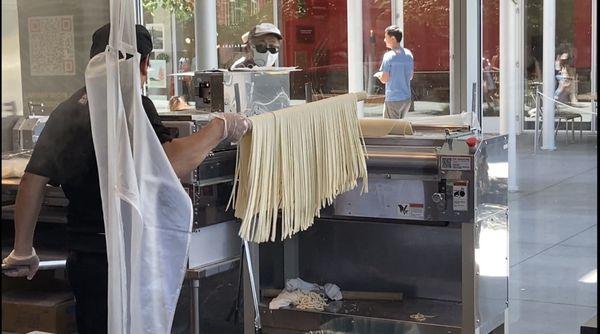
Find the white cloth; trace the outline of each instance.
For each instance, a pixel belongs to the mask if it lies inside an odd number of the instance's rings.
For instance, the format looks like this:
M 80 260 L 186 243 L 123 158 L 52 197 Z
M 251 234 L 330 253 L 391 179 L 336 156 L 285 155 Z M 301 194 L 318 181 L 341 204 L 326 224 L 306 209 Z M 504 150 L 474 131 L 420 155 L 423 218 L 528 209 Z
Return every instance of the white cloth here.
M 343 299 L 340 288 L 336 284 L 326 283 L 323 287 L 315 283 L 306 282 L 300 278 L 296 278 L 294 279 L 287 279 L 285 286 L 285 291 L 290 292 L 296 291 L 298 290 L 304 293 L 312 292 L 323 293 L 330 299 L 335 301 Z
M 176 176 L 143 108 L 141 97 L 141 86 L 139 68 L 140 56 L 134 47 L 136 43 L 132 1 L 111 0 L 111 29 L 109 45 L 104 53 L 96 55 L 88 64 L 85 75 L 94 147 L 97 159 L 107 245 L 108 267 L 108 333 L 169 333 L 185 272 L 192 224 L 192 210 L 191 201 Z M 133 55 L 129 60 L 118 60 L 118 50 Z
M 326 283 L 324 287 L 324 291 L 326 296 L 330 299 L 336 301 L 342 300 L 343 297 L 340 288 L 335 284 L 330 283 Z
M 323 293 L 331 300 L 337 301 L 343 299 L 341 289 L 337 285 L 330 283 L 326 283 L 324 287 L 314 283 L 307 282 L 299 278 L 294 279 L 288 279 L 285 285 L 285 289 L 280 292 L 278 296 L 271 300 L 269 304 L 269 309 L 274 310 L 289 306 L 298 303 L 303 295 L 312 292 L 319 293 Z
M 322 287 L 317 284 L 308 282 L 305 281 L 300 278 L 297 278 L 293 279 L 289 279 L 286 281 L 285 288 L 288 292 L 292 292 L 296 290 L 299 290 L 306 293 L 309 292 L 317 292 L 323 289 L 322 288 Z
M 296 293 L 297 290 L 290 292 L 283 290 L 279 294 L 276 298 L 272 299 L 269 305 L 269 309 L 274 310 L 289 306 L 293 304 L 297 304 L 300 298 L 301 294 Z

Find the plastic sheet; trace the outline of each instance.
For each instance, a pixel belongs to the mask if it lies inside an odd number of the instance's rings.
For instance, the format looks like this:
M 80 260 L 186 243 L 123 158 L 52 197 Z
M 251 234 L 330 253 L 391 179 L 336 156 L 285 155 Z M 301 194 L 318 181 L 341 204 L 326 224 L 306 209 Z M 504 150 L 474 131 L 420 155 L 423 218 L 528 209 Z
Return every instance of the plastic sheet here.
M 108 284 L 108 333 L 169 333 L 185 272 L 192 224 L 192 208 L 190 199 L 177 178 L 159 141 L 144 111 L 141 98 L 141 86 L 139 69 L 140 57 L 135 48 L 136 42 L 132 1 L 111 0 L 111 30 L 109 44 L 104 53 L 100 53 L 90 60 L 85 75 L 93 138 L 99 174 L 107 245 L 109 279 Z M 119 51 L 133 56 L 128 59 L 119 59 Z

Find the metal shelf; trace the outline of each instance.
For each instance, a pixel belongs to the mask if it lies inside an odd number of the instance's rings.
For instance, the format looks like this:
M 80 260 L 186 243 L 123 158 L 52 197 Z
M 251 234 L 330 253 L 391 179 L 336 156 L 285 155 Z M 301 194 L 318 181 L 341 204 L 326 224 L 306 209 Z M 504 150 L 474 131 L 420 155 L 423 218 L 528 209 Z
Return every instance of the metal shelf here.
M 462 311 L 462 304 L 458 302 L 422 299 L 406 299 L 400 302 L 378 301 L 353 301 L 347 300 L 329 303 L 324 311 L 301 310 L 293 308 L 274 310 L 268 310 L 269 299 L 264 299 L 260 306 L 261 318 L 264 332 L 269 333 L 268 329 L 281 330 L 311 331 L 320 330 L 327 330 L 354 333 L 400 333 L 410 329 L 418 329 L 420 333 L 435 333 L 452 334 L 461 332 L 461 324 L 456 319 L 461 319 Z M 415 320 L 410 316 L 418 313 L 429 316 L 422 321 Z

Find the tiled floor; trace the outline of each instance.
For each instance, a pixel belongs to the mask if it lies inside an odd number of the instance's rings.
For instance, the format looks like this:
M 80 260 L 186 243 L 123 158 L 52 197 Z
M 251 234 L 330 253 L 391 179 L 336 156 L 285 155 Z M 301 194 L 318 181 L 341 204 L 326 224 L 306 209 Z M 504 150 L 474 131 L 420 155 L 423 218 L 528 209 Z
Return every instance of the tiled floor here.
M 518 192 L 509 194 L 510 246 L 509 312 L 508 334 L 533 334 L 538 333 L 579 334 L 579 327 L 597 313 L 597 151 L 596 136 L 584 136 L 583 140 L 565 145 L 564 137 L 558 136 L 557 150 L 533 152 L 531 135 L 518 136 Z M 584 283 L 586 275 L 593 278 Z

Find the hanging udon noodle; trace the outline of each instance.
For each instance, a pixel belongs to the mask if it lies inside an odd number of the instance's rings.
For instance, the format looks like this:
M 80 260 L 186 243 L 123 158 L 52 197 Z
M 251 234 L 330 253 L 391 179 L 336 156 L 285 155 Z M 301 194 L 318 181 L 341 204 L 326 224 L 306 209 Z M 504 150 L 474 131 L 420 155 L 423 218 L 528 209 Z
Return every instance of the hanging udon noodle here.
M 366 151 L 358 121 L 356 108 L 357 98 L 356 94 L 348 94 L 250 117 L 253 124 L 252 132 L 245 135 L 239 143 L 234 185 L 229 205 L 234 204 L 236 217 L 242 220 L 239 235 L 245 240 L 255 242 L 275 241 L 279 224 L 282 240 L 311 226 L 315 216 L 319 217 L 320 209 L 330 204 L 336 196 L 355 187 L 359 177 L 363 180 L 363 191 L 367 191 L 367 173 L 365 157 Z M 278 212 L 282 218 L 278 225 Z

